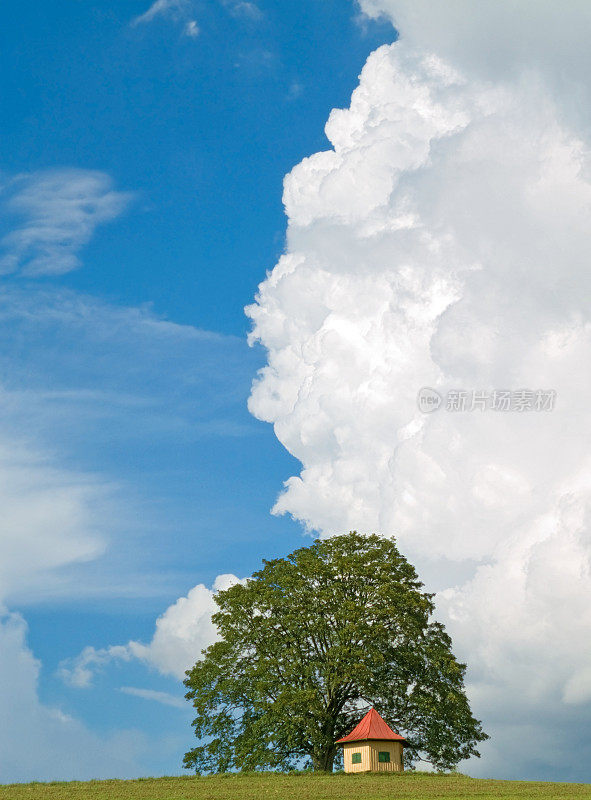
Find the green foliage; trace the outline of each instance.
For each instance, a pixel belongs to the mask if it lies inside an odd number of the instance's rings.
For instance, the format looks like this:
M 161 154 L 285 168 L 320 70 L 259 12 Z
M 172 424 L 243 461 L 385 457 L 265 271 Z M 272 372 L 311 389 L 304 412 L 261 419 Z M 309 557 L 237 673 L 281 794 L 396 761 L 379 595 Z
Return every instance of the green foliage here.
M 216 594 L 219 611 L 213 618 L 221 637 L 187 673 L 185 684 L 196 711 L 195 734 L 202 743 L 185 754 L 184 765 L 199 772 L 223 772 L 229 770 L 290 770 L 309 757 L 315 770 L 331 771 L 337 754 L 334 741 L 349 732 L 372 705 L 389 724 L 408 738 L 405 759 L 407 767 L 418 757 L 427 759 L 438 769 L 448 769 L 476 752 L 477 743 L 487 738 L 470 711 L 463 684 L 465 668 L 451 653 L 451 641 L 441 624 L 430 620 L 433 609 L 432 595 L 425 593 L 414 569 L 399 552 L 393 540 L 354 533 L 319 541 L 284 558 L 268 561 L 247 583 Z

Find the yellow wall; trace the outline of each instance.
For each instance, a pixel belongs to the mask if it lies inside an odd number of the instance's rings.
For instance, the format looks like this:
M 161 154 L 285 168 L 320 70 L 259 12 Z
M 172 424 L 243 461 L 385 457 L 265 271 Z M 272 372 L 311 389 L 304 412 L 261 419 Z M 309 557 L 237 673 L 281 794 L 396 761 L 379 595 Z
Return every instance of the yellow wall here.
M 344 765 L 345 772 L 388 771 L 403 771 L 403 747 L 400 742 L 390 741 L 367 741 L 356 743 L 347 743 L 343 745 Z M 390 762 L 378 762 L 378 755 L 379 751 L 388 751 L 390 755 Z M 361 762 L 353 764 L 351 760 L 353 753 L 361 753 Z

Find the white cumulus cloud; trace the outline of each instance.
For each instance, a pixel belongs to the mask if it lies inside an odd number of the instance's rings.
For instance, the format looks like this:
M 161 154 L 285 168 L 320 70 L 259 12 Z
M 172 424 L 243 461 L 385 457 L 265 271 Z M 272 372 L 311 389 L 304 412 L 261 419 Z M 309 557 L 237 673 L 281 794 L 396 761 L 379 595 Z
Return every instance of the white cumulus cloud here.
M 549 0 L 522 0 L 518 3 L 507 0 L 475 4 L 469 0 L 448 0 L 444 3 L 433 3 L 429 0 L 357 0 L 361 9 L 368 17 L 388 17 L 399 31 L 403 40 L 425 52 L 434 52 L 466 70 L 473 77 L 495 79 L 513 76 L 521 71 L 535 69 L 555 86 L 561 81 L 571 95 L 582 85 L 589 87 L 588 77 L 591 58 L 587 44 L 591 28 L 591 8 L 585 0 L 572 0 L 562 8 Z
M 572 744 L 581 704 L 590 703 L 591 617 L 586 610 L 591 592 L 591 471 L 586 442 L 591 429 L 591 394 L 590 243 L 591 187 L 588 143 L 531 59 L 531 70 L 472 72 L 469 58 L 449 61 L 420 42 L 419 3 L 365 3 L 365 8 L 391 10 L 395 20 L 418 19 L 407 40 L 403 23 L 399 43 L 380 48 L 368 58 L 349 108 L 332 111 L 325 130 L 333 148 L 305 159 L 285 179 L 284 200 L 289 222 L 286 253 L 260 287 L 256 303 L 247 310 L 253 322 L 252 339 L 268 348 L 268 363 L 253 386 L 250 411 L 274 425 L 279 440 L 302 462 L 302 473 L 289 479 L 275 508 L 328 535 L 354 528 L 396 535 L 403 550 L 438 591 L 439 614 L 449 626 L 460 655 L 470 663 L 470 690 L 476 710 L 495 739 L 483 748 L 486 759 L 471 769 L 502 774 L 541 775 L 532 751 L 515 746 L 525 732 L 516 715 L 542 738 L 551 727 L 560 757 L 547 767 L 546 775 L 583 776 L 586 748 Z M 553 412 L 418 412 L 415 395 L 423 385 L 440 390 L 554 389 L 558 399 Z M 467 4 L 458 2 L 444 31 L 469 39 L 454 12 Z
M 210 617 L 217 609 L 214 597 L 216 592 L 225 590 L 241 581 L 236 576 L 229 574 L 218 575 L 211 589 L 202 584 L 193 587 L 186 596 L 180 598 L 173 604 L 156 620 L 155 631 L 151 641 L 147 644 L 133 640 L 124 645 L 119 645 L 98 649 L 88 645 L 76 658 L 62 662 L 59 673 L 66 683 L 77 688 L 86 688 L 91 685 L 96 671 L 113 661 L 127 661 L 137 659 L 154 668 L 160 673 L 182 679 L 186 672 L 198 659 L 202 651 L 217 639 L 217 630 Z

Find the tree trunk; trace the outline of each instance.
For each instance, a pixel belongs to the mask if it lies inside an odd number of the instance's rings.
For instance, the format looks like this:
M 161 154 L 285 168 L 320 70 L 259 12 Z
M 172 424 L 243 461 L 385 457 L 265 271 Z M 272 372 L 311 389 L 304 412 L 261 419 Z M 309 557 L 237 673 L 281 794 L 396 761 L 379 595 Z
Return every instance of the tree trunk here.
M 317 751 L 312 754 L 313 772 L 332 772 L 333 770 L 334 762 L 336 754 L 336 747 L 333 746 L 321 751 Z

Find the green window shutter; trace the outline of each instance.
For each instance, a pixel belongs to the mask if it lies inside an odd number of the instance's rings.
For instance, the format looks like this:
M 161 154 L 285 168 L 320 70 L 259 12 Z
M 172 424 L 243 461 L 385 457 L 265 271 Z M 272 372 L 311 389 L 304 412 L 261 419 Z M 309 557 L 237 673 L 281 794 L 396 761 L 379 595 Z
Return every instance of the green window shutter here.
M 362 759 L 360 751 L 355 753 L 352 753 L 351 762 L 351 763 L 356 764 L 361 763 Z
M 390 753 L 386 751 L 380 751 L 378 754 L 378 762 L 386 763 L 390 763 Z

